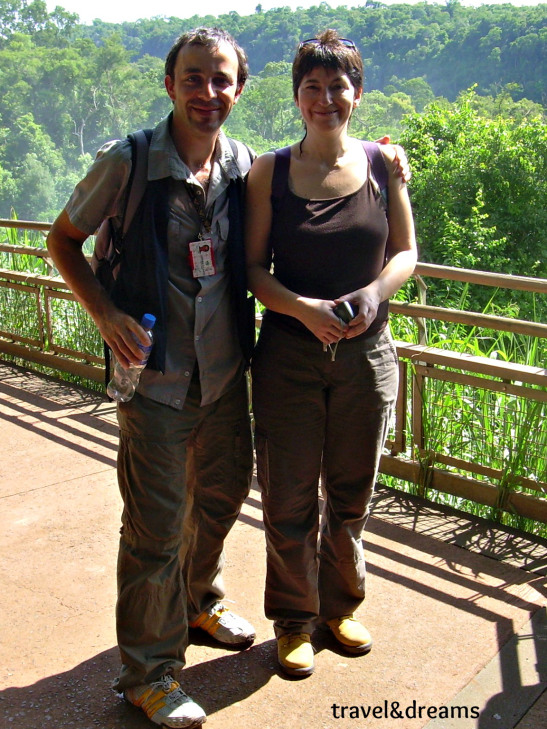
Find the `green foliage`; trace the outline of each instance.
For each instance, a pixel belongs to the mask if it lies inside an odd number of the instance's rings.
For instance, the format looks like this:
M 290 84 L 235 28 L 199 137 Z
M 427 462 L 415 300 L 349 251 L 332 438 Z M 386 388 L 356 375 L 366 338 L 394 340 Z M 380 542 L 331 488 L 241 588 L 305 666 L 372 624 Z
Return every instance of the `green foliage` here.
M 544 427 L 547 406 L 540 396 L 535 399 L 532 391 L 537 388 L 529 388 L 527 397 L 522 393 L 509 393 L 488 387 L 489 378 L 485 378 L 485 387 L 480 386 L 480 376 L 474 384 L 435 378 L 435 367 L 429 375 L 418 381 L 422 403 L 422 424 L 423 442 L 420 448 L 413 442 L 412 455 L 420 462 L 420 481 L 418 485 L 397 483 L 397 487 L 438 502 L 534 533 L 545 535 L 547 530 L 544 524 L 523 519 L 517 515 L 503 510 L 508 495 L 515 491 L 541 496 L 543 492 L 535 486 L 547 482 L 547 431 Z M 428 344 L 457 352 L 514 362 L 540 368 L 545 362 L 545 341 L 503 332 L 493 332 L 485 337 L 476 329 L 437 321 L 430 332 Z M 482 506 L 472 501 L 438 492 L 431 488 L 432 467 L 440 465 L 444 469 L 497 485 L 499 497 L 494 507 Z M 465 308 L 468 292 L 466 287 L 457 308 Z M 485 475 L 484 469 L 494 469 L 498 476 Z M 454 465 L 453 458 L 474 466 Z
M 402 92 L 411 98 L 417 112 L 423 112 L 428 104 L 432 103 L 435 99 L 434 94 L 430 86 L 423 77 L 401 80 L 393 77 L 385 88 L 384 91 L 389 95 L 393 94 L 397 92 Z
M 155 125 L 169 110 L 169 101 L 163 86 L 163 63 L 161 59 L 144 56 L 133 62 L 118 36 L 110 36 L 98 48 L 89 40 L 78 38 L 71 46 L 64 43 L 52 48 L 37 44 L 35 36 L 13 33 L 0 47 L 0 174 L 3 183 L 0 189 L 0 217 L 7 217 L 14 206 L 21 217 L 32 219 L 52 219 L 64 205 L 73 185 L 84 171 L 82 160 L 89 164 L 96 149 L 108 139 L 124 137 L 132 128 Z
M 399 91 L 394 91 L 389 95 L 380 91 L 374 91 L 364 94 L 360 104 L 355 111 L 351 120 L 351 131 L 360 139 L 376 139 L 388 133 L 394 141 L 400 137 L 402 130 L 402 121 L 406 115 L 413 113 L 415 108 L 409 95 Z
M 227 132 L 242 139 L 260 152 L 297 140 L 303 131 L 292 95 L 289 66 L 298 42 L 329 26 L 354 39 L 365 56 L 366 92 L 352 120 L 352 133 L 361 138 L 375 138 L 388 133 L 396 140 L 402 136 L 406 117 L 412 120 L 403 135 L 414 167 L 413 195 L 423 255 L 426 259 L 540 275 L 544 269 L 545 206 L 539 203 L 546 163 L 542 161 L 545 83 L 541 74 L 547 7 L 484 6 L 464 9 L 459 3 L 384 6 L 374 1 L 352 9 L 320 3 L 310 9 L 284 7 L 243 17 L 234 11 L 217 17 L 156 18 L 112 25 L 98 20 L 87 27 L 61 8 L 49 14 L 43 0 L 0 0 L 0 218 L 15 208 L 21 217 L 53 219 L 99 146 L 108 139 L 122 137 L 135 128 L 154 125 L 171 108 L 163 87 L 163 58 L 175 38 L 184 31 L 202 24 L 218 25 L 233 33 L 249 53 L 252 77 L 227 123 Z M 448 102 L 475 82 L 477 91 L 452 105 Z M 459 132 L 473 140 L 472 152 L 457 140 Z M 475 112 L 475 127 L 459 107 L 465 102 L 468 116 Z M 445 128 L 450 149 L 443 155 Z M 482 134 L 484 138 L 480 159 L 476 150 Z M 432 208 L 425 204 L 433 191 Z
M 97 20 L 87 27 L 59 6 L 50 14 L 43 0 L 0 0 L 0 217 L 10 217 L 14 208 L 22 219 L 54 219 L 102 143 L 137 128 L 155 125 L 171 108 L 163 86 L 163 58 L 179 33 L 201 25 L 218 25 L 233 34 L 248 52 L 252 76 L 225 129 L 261 152 L 293 142 L 303 133 L 292 92 L 290 65 L 298 42 L 329 26 L 355 41 L 365 58 L 365 94 L 352 119 L 352 134 L 372 140 L 387 133 L 406 147 L 413 170 L 411 192 L 422 261 L 547 278 L 547 131 L 544 106 L 547 6 L 515 7 L 508 4 L 465 8 L 458 2 L 386 5 L 372 0 L 352 9 L 319 3 L 312 8 L 261 10 L 245 17 L 234 11 L 217 17 L 155 18 L 114 25 Z M 473 395 L 465 385 L 450 386 L 448 394 L 442 382 L 424 396 L 429 399 L 425 416 L 429 453 L 468 454 L 475 448 L 478 461 L 487 457 L 502 470 L 501 491 L 519 488 L 512 481 L 515 473 L 532 479 L 545 478 L 545 412 L 534 404 L 520 411 L 509 396 Z M 480 336 L 457 326 L 428 323 L 430 344 L 536 366 L 545 366 L 545 341 L 485 331 Z M 546 322 L 546 303 L 519 292 L 504 293 L 433 282 L 428 289 L 428 303 Z M 70 308 L 60 301 L 53 304 L 56 343 L 101 354 L 101 344 L 95 327 L 79 307 Z M 20 336 L 38 337 L 33 301 L 18 291 L 4 289 L 0 309 L 16 320 L 14 329 Z M 414 341 L 416 322 L 397 316 L 392 323 L 398 338 Z M 34 256 L 26 269 L 42 273 L 47 264 Z M 412 301 L 415 283 L 410 281 L 398 297 Z M 5 240 L 27 244 L 31 235 L 21 241 L 11 229 L 5 230 Z M 13 255 L 0 255 L 7 268 Z
M 302 134 L 302 126 L 299 113 L 294 102 L 290 72 L 290 64 L 284 62 L 268 63 L 257 77 L 251 78 L 243 94 L 228 120 L 226 130 L 231 136 L 244 138 L 258 153 L 291 143 Z
M 542 118 L 517 120 L 501 116 L 489 120 L 477 114 L 477 93 L 469 90 L 453 105 L 434 103 L 422 114 L 407 116 L 401 141 L 410 158 L 414 174 L 411 189 L 421 260 L 446 265 L 547 278 L 547 210 L 544 202 L 547 197 L 547 128 Z M 501 307 L 512 304 L 522 319 L 545 315 L 545 309 L 537 311 L 518 294 L 507 294 L 505 301 L 498 302 Z M 431 303 L 451 304 L 445 297 L 446 291 L 433 287 Z M 481 310 L 487 303 L 486 297 L 476 293 L 474 303 Z
M 104 353 L 103 343 L 96 326 L 91 318 L 77 302 L 62 299 L 52 298 L 50 302 L 53 341 L 55 345 L 70 349 L 76 352 L 83 352 L 99 357 Z
M 17 185 L 13 178 L 11 172 L 0 166 L 0 210 L 3 209 L 9 211 L 13 200 L 17 199 Z
M 345 7 L 332 8 L 324 2 L 308 9 L 300 8 L 293 12 L 285 6 L 264 12 L 259 7 L 253 15 L 245 16 L 232 12 L 215 17 L 195 15 L 183 19 L 158 17 L 113 25 L 96 19 L 91 26 L 77 25 L 77 17 L 58 7 L 49 15 L 43 0 L 0 0 L 0 38 L 8 39 L 15 33 L 29 34 L 40 45 L 61 48 L 78 37 L 90 39 L 94 45 L 102 45 L 108 37 L 117 34 L 125 48 L 136 57 L 148 55 L 163 58 L 177 35 L 198 25 L 219 25 L 234 34 L 248 52 L 253 75 L 258 75 L 269 62 L 291 61 L 298 42 L 324 28 L 333 27 L 356 41 L 366 60 L 367 90 L 384 89 L 395 78 L 404 81 L 423 77 L 436 95 L 454 100 L 461 89 L 477 83 L 481 94 L 502 88 L 509 83 L 520 84 L 520 95 L 541 103 L 544 91 L 545 23 L 547 8 L 540 6 L 514 7 L 509 4 L 465 8 L 458 2 L 385 5 L 373 2 L 349 9 Z

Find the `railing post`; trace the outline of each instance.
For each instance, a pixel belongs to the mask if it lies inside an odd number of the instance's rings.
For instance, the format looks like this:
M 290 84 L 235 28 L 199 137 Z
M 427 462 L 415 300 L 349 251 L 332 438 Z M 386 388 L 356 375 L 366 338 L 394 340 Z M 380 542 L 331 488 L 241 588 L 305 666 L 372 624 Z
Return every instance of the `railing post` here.
M 417 284 L 417 297 L 420 305 L 427 305 L 427 285 L 420 274 L 415 274 L 414 277 Z M 422 317 L 417 317 L 416 319 L 418 330 L 418 343 L 422 345 L 427 345 L 427 333 L 426 320 Z
M 395 432 L 393 442 L 391 443 L 390 454 L 394 456 L 405 452 L 406 446 L 406 425 L 408 397 L 408 365 L 406 360 L 400 359 L 398 364 L 399 370 L 399 383 L 396 403 L 394 428 Z
M 423 390 L 425 383 L 425 379 L 413 366 L 412 385 L 412 427 L 413 449 L 418 451 L 418 459 L 421 460 L 424 449 L 423 410 L 424 405 Z M 417 285 L 418 301 L 420 305 L 427 305 L 427 285 L 424 280 L 418 273 L 414 275 Z M 420 345 L 427 346 L 427 327 L 425 318 L 417 316 L 416 321 L 418 329 L 418 340 Z M 415 362 L 416 365 L 425 364 L 421 362 Z

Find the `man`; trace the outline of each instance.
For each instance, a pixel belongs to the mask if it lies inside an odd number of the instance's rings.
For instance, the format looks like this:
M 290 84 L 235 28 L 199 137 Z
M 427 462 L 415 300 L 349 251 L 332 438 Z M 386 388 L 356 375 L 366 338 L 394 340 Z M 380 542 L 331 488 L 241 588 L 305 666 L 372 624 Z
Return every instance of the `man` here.
M 247 148 L 240 144 L 237 158 L 221 127 L 242 92 L 248 73 L 247 57 L 231 36 L 217 29 L 200 29 L 182 35 L 167 55 L 165 85 L 173 104 L 173 112 L 154 129 L 150 145 L 147 190 L 126 236 L 120 272 L 111 296 L 99 285 L 82 253 L 82 243 L 109 216 L 119 227 L 131 162 L 130 144 L 126 141 L 105 144 L 84 180 L 79 183 L 48 236 L 48 248 L 62 276 L 94 320 L 110 350 L 123 367 L 139 361 L 138 341 L 146 344 L 146 335 L 137 322 L 146 311 L 157 316 L 154 350 L 132 401 L 118 404 L 120 435 L 118 478 L 124 505 L 118 565 L 117 635 L 123 665 L 114 687 L 132 703 L 141 707 L 153 722 L 171 727 L 197 727 L 205 721 L 205 712 L 183 692 L 173 675 L 183 667 L 188 625 L 206 630 L 218 640 L 233 647 L 248 647 L 256 637 L 250 624 L 221 605 L 224 592 L 221 576 L 223 543 L 249 491 L 252 468 L 252 450 L 245 373 L 252 345 L 253 321 L 246 306 L 241 219 L 243 177 L 251 162 Z M 203 258 L 202 249 L 214 250 Z

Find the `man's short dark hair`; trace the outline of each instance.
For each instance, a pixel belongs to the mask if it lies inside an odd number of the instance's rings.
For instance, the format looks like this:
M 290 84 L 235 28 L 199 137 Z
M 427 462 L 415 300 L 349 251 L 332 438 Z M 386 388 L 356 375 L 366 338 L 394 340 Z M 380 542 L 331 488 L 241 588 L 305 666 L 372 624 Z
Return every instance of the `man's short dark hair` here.
M 218 28 L 210 28 L 202 27 L 184 33 L 175 41 L 166 58 L 165 65 L 165 74 L 174 79 L 174 75 L 176 60 L 179 52 L 185 45 L 196 45 L 203 46 L 212 50 L 217 48 L 223 42 L 229 44 L 234 50 L 238 59 L 238 74 L 237 81 L 239 89 L 243 87 L 249 75 L 249 69 L 247 56 L 245 52 L 233 37 L 227 32 Z

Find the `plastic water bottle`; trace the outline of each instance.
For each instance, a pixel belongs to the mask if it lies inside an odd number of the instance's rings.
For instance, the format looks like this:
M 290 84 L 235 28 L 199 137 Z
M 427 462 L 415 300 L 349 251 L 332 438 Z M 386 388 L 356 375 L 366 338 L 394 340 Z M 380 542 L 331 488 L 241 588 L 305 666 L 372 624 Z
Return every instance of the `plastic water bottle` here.
M 150 344 L 146 346 L 139 342 L 138 346 L 142 351 L 143 358 L 139 364 L 130 364 L 127 369 L 122 367 L 120 363 L 113 358 L 114 364 L 113 376 L 107 387 L 107 392 L 110 398 L 118 402 L 128 402 L 134 396 L 142 371 L 145 367 L 151 352 L 153 344 L 153 334 L 152 330 L 156 321 L 156 317 L 151 314 L 144 314 L 141 320 L 141 325 L 146 332 L 150 340 Z

